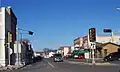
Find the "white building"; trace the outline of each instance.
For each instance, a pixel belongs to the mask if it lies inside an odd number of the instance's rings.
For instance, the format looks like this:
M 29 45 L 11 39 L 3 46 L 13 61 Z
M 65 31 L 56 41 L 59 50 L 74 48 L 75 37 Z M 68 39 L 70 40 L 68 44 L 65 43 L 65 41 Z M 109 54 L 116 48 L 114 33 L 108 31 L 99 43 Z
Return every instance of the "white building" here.
M 49 57 L 51 57 L 56 53 L 53 52 L 49 52 Z
M 71 51 L 71 46 L 61 46 L 60 49 L 63 55 L 63 56 L 67 56 Z
M 13 12 L 11 8 L 9 7 L 7 8 L 4 7 L 0 8 L 0 65 L 5 66 L 10 63 L 7 62 L 9 62 L 8 58 L 9 60 L 8 56 L 9 58 L 7 51 L 8 53 L 8 48 L 5 47 L 5 44 L 8 43 L 9 41 L 10 45 L 10 49 L 11 47 L 13 51 L 13 44 L 16 39 L 16 29 L 17 19 Z M 10 32 L 12 36 L 11 37 L 7 37 L 9 36 L 8 33 L 9 32 Z M 8 38 L 12 38 L 11 39 L 10 43 L 9 40 Z

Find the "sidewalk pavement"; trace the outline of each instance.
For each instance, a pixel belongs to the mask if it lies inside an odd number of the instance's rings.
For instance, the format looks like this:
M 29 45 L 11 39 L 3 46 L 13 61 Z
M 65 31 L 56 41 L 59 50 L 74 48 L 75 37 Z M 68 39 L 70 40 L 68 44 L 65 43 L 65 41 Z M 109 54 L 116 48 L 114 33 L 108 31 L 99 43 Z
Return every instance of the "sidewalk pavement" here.
M 110 65 L 108 66 L 113 65 L 119 65 L 117 64 L 112 63 L 108 62 L 105 62 L 101 59 L 95 59 L 95 64 L 92 64 L 92 60 L 87 61 L 84 59 L 66 59 L 63 61 L 74 64 L 78 64 L 91 65 L 108 65 L 106 66 Z
M 92 62 L 92 59 L 78 59 L 68 58 L 70 59 L 66 59 L 66 60 L 79 62 Z M 95 58 L 95 62 L 99 63 L 103 63 L 104 62 L 102 58 Z
M 24 67 L 24 65 L 18 65 L 20 66 L 13 65 L 9 65 L 5 67 L 0 67 L 0 72 L 3 71 L 8 71 L 18 69 Z

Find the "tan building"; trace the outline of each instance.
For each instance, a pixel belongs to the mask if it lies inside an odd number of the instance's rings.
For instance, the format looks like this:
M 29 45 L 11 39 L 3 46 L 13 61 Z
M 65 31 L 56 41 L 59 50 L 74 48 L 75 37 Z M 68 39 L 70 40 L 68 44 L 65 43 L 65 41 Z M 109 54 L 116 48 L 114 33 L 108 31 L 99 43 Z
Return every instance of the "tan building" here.
M 110 54 L 110 53 L 117 52 L 118 52 L 118 50 L 120 47 L 120 45 L 115 44 L 110 42 L 102 44 L 99 44 L 99 46 L 97 46 L 96 51 L 96 56 L 97 58 L 100 57 L 98 58 L 102 57 L 102 58 Z

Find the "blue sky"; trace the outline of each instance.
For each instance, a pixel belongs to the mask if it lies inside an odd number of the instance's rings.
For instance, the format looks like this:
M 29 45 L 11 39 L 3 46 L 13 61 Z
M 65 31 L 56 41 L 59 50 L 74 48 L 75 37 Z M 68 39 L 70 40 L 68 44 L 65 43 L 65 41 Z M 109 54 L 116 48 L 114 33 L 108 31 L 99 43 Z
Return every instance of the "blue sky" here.
M 95 27 L 97 30 L 98 35 L 103 35 L 103 32 L 102 32 L 104 28 L 110 28 L 114 30 L 119 29 L 120 29 L 120 11 L 118 11 L 117 12 L 116 7 L 120 7 L 120 0 L 35 0 L 2 0 L 2 6 L 11 6 L 14 12 L 18 19 L 18 26 L 21 28 L 28 30 L 32 30 L 34 31 L 34 35 L 32 36 L 27 35 L 23 35 L 24 38 L 26 38 L 30 39 L 33 45 L 35 50 L 41 50 L 41 49 L 46 47 L 51 48 L 57 48 L 62 45 L 72 45 L 72 41 L 75 40 L 73 39 L 79 36 L 83 36 L 87 34 L 88 34 L 88 29 L 91 27 Z

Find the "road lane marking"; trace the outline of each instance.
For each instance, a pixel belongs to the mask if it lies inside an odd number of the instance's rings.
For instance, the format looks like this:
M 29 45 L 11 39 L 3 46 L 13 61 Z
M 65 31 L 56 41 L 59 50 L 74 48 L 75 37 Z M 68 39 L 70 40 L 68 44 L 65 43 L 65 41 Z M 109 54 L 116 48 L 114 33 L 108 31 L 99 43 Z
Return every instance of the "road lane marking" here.
M 54 67 L 54 65 L 52 65 L 49 61 L 48 64 L 52 67 Z

